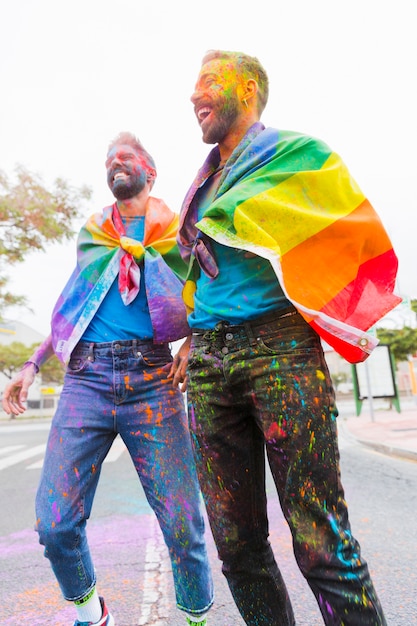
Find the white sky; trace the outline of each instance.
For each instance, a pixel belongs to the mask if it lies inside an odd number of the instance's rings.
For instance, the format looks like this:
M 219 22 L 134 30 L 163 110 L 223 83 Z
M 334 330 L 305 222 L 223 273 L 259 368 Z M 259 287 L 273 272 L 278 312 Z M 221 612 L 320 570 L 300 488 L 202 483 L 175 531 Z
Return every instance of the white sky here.
M 415 117 L 417 109 L 416 82 L 417 41 L 413 0 L 284 0 L 212 0 L 206 3 L 193 0 L 74 0 L 67 2 L 56 0 L 0 0 L 0 168 L 11 177 L 18 162 L 42 176 L 46 185 L 61 176 L 77 187 L 87 183 L 94 191 L 88 214 L 99 210 L 113 201 L 106 184 L 104 162 L 108 142 L 123 129 L 136 133 L 157 161 L 158 177 L 153 193 L 178 211 L 184 195 L 210 147 L 204 144 L 189 101 L 205 50 L 216 48 L 243 51 L 258 57 L 270 76 L 270 99 L 262 119 L 266 125 L 304 132 L 321 138 L 340 154 L 380 215 L 390 235 L 400 261 L 398 293 L 417 299 L 416 257 L 417 203 L 416 198 L 417 138 Z M 8 311 L 7 317 L 21 320 L 41 332 L 48 333 L 51 308 L 74 265 L 75 247 L 73 243 L 63 246 L 51 246 L 47 253 L 31 253 L 23 265 L 10 269 L 11 287 L 18 294 L 26 294 L 35 313 Z

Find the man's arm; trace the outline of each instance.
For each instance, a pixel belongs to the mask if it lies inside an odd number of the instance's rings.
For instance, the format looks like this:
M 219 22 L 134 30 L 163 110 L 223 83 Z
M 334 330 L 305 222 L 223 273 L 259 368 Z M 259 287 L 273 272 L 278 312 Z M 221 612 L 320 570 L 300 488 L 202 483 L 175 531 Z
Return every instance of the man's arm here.
M 52 345 L 52 339 L 50 334 L 41 345 L 37 349 L 26 363 L 22 367 L 20 371 L 16 373 L 6 387 L 3 393 L 2 402 L 3 409 L 6 413 L 17 415 L 22 414 L 26 409 L 25 405 L 27 398 L 29 388 L 42 365 L 53 356 L 54 352 Z

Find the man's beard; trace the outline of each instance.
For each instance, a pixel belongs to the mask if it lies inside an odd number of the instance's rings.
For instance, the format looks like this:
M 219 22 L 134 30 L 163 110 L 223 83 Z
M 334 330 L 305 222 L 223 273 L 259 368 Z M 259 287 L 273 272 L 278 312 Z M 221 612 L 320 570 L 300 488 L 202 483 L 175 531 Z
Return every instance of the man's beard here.
M 113 194 L 116 199 L 120 201 L 126 200 L 132 198 L 141 192 L 144 188 L 146 184 L 146 174 L 137 175 L 133 172 L 130 172 L 128 178 L 123 178 L 113 181 L 110 186 Z
M 239 115 L 239 102 L 237 98 L 228 98 L 216 106 L 212 114 L 215 113 L 215 117 L 213 121 L 203 133 L 203 141 L 208 144 L 217 144 L 224 138 Z

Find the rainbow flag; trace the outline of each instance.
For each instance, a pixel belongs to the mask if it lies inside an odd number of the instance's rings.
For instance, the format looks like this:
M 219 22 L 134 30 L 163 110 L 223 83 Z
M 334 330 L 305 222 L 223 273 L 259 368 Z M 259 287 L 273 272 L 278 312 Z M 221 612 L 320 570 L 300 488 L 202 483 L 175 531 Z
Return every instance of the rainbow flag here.
M 389 238 L 377 214 L 354 180 L 339 156 L 320 140 L 290 131 L 279 131 L 257 123 L 252 127 L 231 156 L 224 169 L 216 197 L 196 226 L 202 232 L 222 244 L 250 251 L 270 260 L 286 296 L 323 339 L 350 362 L 364 361 L 379 341 L 367 330 L 402 300 L 393 293 L 398 263 Z M 219 156 L 217 147 L 212 150 L 185 199 L 181 214 L 179 240 L 184 258 L 189 257 L 193 246 L 192 233 L 187 216 L 196 190 L 217 166 Z M 188 308 L 193 308 L 194 268 L 192 259 L 189 280 L 183 294 Z
M 186 266 L 180 255 L 176 239 L 178 224 L 178 214 L 173 213 L 162 200 L 150 196 L 146 208 L 144 240 L 140 242 L 126 236 L 121 218 L 116 204 L 104 208 L 102 212 L 91 216 L 80 231 L 77 243 L 77 265 L 57 301 L 52 316 L 52 341 L 55 352 L 63 363 L 68 363 L 72 351 L 80 339 L 114 281 L 118 276 L 120 295 L 127 306 L 137 294 L 140 277 L 137 263 L 143 259 L 143 270 L 145 274 L 145 284 L 155 343 L 171 342 L 185 337 L 190 332 L 186 319 L 186 311 L 182 297 L 182 292 L 186 271 Z

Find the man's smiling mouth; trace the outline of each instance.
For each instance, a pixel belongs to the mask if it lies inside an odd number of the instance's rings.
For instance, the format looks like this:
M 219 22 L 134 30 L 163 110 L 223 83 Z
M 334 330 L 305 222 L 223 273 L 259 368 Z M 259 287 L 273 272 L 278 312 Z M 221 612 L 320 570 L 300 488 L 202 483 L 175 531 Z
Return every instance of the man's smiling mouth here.
M 204 106 L 206 107 L 202 107 L 196 112 L 199 123 L 203 122 L 209 115 L 211 113 L 212 109 L 210 107 Z
M 116 172 L 113 178 L 113 181 L 116 181 L 122 179 L 126 179 L 127 177 L 126 173 L 119 171 L 117 172 Z

